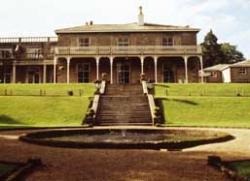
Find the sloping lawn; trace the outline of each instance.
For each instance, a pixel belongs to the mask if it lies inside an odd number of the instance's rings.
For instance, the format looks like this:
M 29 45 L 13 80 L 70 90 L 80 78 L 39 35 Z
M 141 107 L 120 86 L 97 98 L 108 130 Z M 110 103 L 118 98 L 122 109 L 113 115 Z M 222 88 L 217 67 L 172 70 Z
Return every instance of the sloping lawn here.
M 74 96 L 88 96 L 93 95 L 93 93 L 96 89 L 93 83 L 86 83 L 84 84 L 4 84 L 0 85 L 0 96 L 10 95 L 15 96 L 40 96 L 41 94 L 44 96 L 66 96 L 68 95 L 68 91 L 72 91 Z
M 41 97 L 35 96 L 37 97 L 27 96 L 7 96 L 5 97 L 0 97 L 0 112 L 1 110 L 0 119 L 0 126 L 80 126 L 86 112 L 89 104 L 89 97 Z
M 250 84 L 156 84 L 155 87 L 155 96 L 215 96 L 220 97 L 245 96 L 249 96 L 250 98 Z
M 0 126 L 3 127 L 8 127 L 25 126 L 30 127 L 37 126 L 35 127 L 48 126 L 80 126 L 85 115 L 89 104 L 89 97 L 93 96 L 94 92 L 96 89 L 94 84 L 35 84 L 13 84 L 7 85 L 0 85 Z M 73 96 L 68 96 L 68 91 L 73 91 Z M 44 92 L 42 96 L 40 96 L 40 92 Z M 6 94 L 10 96 L 1 96 Z
M 164 114 L 167 125 L 173 126 L 208 126 L 231 127 L 250 127 L 250 98 L 232 97 L 167 97 L 161 99 L 164 110 Z
M 169 126 L 200 126 L 223 127 L 239 127 L 250 128 L 250 84 L 159 84 L 155 86 L 155 95 L 157 99 L 160 99 L 160 102 L 163 109 L 163 113 L 165 118 L 165 124 Z

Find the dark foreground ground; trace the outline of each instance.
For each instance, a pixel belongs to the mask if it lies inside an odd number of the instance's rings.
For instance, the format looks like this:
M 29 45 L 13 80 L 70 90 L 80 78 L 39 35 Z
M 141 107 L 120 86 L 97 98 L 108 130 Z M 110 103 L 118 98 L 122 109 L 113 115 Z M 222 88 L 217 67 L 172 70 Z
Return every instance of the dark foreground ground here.
M 207 165 L 207 156 L 212 154 L 205 152 L 198 152 L 194 151 L 186 152 L 163 152 L 151 150 L 109 150 L 87 149 L 78 149 L 56 148 L 34 145 L 19 141 L 13 137 L 0 137 L 0 161 L 20 161 L 25 162 L 28 158 L 35 157 L 41 158 L 45 166 L 31 173 L 25 180 L 30 181 L 32 180 L 47 181 L 51 180 L 56 181 L 86 181 L 143 181 L 185 181 L 204 180 L 213 181 L 228 180 L 223 174 Z M 2 131 L 0 134 L 5 134 Z M 11 135 L 11 133 L 5 133 Z

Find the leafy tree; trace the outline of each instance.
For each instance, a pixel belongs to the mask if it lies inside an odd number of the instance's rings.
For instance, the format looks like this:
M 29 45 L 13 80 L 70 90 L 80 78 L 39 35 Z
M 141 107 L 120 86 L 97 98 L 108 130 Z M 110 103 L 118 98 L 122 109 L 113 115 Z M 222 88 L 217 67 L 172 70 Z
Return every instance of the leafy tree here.
M 222 62 L 223 60 L 223 53 L 221 49 L 221 46 L 222 45 L 218 44 L 218 39 L 211 29 L 205 37 L 204 40 L 205 41 L 201 44 L 203 52 L 204 67 L 206 67 L 218 64 Z
M 229 43 L 224 43 L 220 44 L 218 43 L 218 39 L 211 29 L 210 32 L 208 32 L 204 39 L 204 42 L 201 44 L 203 52 L 204 67 L 213 66 L 213 65 L 222 64 L 228 64 L 238 62 L 244 60 L 244 58 L 243 54 L 239 51 L 238 51 L 236 46 L 232 45 Z
M 241 61 L 245 60 L 244 59 L 244 55 L 241 52 L 237 50 L 237 46 L 232 45 L 229 43 L 223 43 L 222 45 L 221 43 L 221 48 L 224 56 L 223 59 L 225 63 L 235 63 Z

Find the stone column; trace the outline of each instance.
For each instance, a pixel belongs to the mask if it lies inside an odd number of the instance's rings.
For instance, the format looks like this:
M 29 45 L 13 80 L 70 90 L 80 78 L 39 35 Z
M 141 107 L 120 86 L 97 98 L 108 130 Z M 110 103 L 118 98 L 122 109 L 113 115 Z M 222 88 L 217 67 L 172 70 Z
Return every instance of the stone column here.
M 111 55 L 110 60 L 110 83 L 113 84 L 113 58 Z
M 141 65 L 141 74 L 144 74 L 144 57 L 142 56 L 140 57 Z
M 46 83 L 47 73 L 47 65 L 45 63 L 43 66 L 43 83 L 45 84 Z
M 201 83 L 204 83 L 204 76 L 203 63 L 203 58 L 201 55 L 199 58 L 200 62 L 200 66 L 201 70 L 200 69 L 201 75 Z
M 16 83 L 16 65 L 17 64 L 13 63 L 12 72 L 12 77 L 13 75 L 12 79 L 12 83 Z
M 99 80 L 99 67 L 100 57 L 96 57 L 96 80 Z
M 67 84 L 71 83 L 70 82 L 70 59 L 72 58 L 68 57 L 67 58 Z
M 188 56 L 184 56 L 185 72 L 185 83 L 188 83 Z
M 53 67 L 54 65 L 53 69 L 54 67 L 53 74 L 53 81 L 55 85 L 57 82 L 56 80 L 57 76 L 56 78 L 57 72 L 57 59 L 55 56 L 54 61 Z
M 158 83 L 158 57 L 156 56 L 154 56 L 154 71 L 155 83 Z

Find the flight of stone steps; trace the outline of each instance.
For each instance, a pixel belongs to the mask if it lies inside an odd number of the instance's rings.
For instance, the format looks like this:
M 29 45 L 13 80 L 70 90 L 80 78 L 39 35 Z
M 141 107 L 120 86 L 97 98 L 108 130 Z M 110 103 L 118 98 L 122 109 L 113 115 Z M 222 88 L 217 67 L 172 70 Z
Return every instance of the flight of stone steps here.
M 106 89 L 105 94 L 101 96 L 97 116 L 97 125 L 104 125 L 102 126 L 109 125 L 152 125 L 152 122 L 150 110 L 147 96 L 143 95 L 142 85 L 138 84 L 139 85 L 107 85 Z

